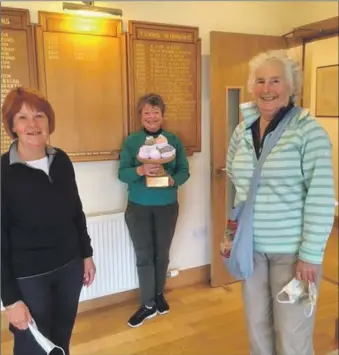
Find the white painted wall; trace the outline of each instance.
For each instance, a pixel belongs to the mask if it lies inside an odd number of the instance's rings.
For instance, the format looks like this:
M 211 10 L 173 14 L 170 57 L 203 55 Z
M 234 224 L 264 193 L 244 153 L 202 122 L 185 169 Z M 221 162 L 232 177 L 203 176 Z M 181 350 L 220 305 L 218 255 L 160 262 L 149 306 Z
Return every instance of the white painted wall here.
M 321 1 L 290 1 L 290 11 L 286 15 L 284 20 L 286 26 L 292 29 L 299 26 L 324 20 L 330 18 L 338 16 L 338 1 L 333 0 L 329 1 L 327 0 Z
M 298 17 L 295 12 L 293 2 L 225 1 L 154 1 L 150 2 L 142 1 L 99 2 L 95 4 L 122 9 L 124 13 L 123 19 L 125 28 L 128 20 L 137 20 L 175 24 L 199 26 L 202 45 L 202 152 L 189 158 L 191 178 L 180 190 L 180 215 L 171 253 L 171 267 L 183 269 L 208 264 L 210 260 L 209 244 L 210 218 L 210 161 L 209 96 L 209 33 L 216 30 L 221 31 L 276 35 L 281 35 L 290 31 L 291 25 L 298 22 L 299 26 L 308 22 L 303 20 L 305 15 L 315 3 L 304 3 L 305 11 L 300 11 L 302 5 L 298 5 Z M 76 175 L 80 193 L 86 213 L 94 213 L 102 211 L 120 211 L 124 209 L 126 198 L 126 187 L 117 180 L 117 162 L 75 163 Z M 2 6 L 22 8 L 29 8 L 32 22 L 37 22 L 37 10 L 62 12 L 62 3 L 58 1 L 2 1 Z M 311 21 L 316 21 L 317 12 L 315 10 Z M 327 13 L 327 17 L 336 16 Z M 330 5 L 329 12 L 334 11 Z M 289 21 L 292 13 L 293 20 Z

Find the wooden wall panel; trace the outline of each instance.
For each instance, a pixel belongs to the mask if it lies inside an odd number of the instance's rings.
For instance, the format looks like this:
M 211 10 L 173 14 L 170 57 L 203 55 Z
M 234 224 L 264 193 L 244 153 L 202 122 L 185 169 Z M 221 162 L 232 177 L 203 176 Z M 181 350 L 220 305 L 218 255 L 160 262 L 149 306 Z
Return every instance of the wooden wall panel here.
M 167 106 L 165 116 L 165 129 L 177 134 L 181 139 L 188 154 L 201 151 L 201 43 L 198 32 L 198 28 L 192 27 L 168 25 L 144 22 L 130 21 L 129 26 L 128 51 L 129 101 L 130 105 L 129 122 L 129 128 L 130 132 L 140 129 L 140 120 L 136 108 L 136 104 L 140 96 L 152 92 L 156 93 L 162 96 Z
M 122 24 L 120 20 L 77 17 L 72 15 L 43 12 L 39 12 L 39 25 L 36 30 L 37 51 L 38 55 L 39 83 L 40 90 L 46 94 L 56 112 L 56 129 L 51 138 L 51 144 L 62 148 L 69 154 L 73 161 L 90 161 L 97 160 L 118 159 L 122 143 L 127 133 L 127 80 L 125 36 L 121 32 Z
M 1 7 L 1 107 L 5 97 L 9 91 L 19 86 L 30 87 L 36 87 L 37 83 L 37 74 L 35 62 L 35 54 L 32 28 L 30 24 L 30 20 L 29 11 L 25 9 L 18 9 Z M 5 131 L 1 122 L 1 153 L 6 152 L 11 144 L 11 140 Z

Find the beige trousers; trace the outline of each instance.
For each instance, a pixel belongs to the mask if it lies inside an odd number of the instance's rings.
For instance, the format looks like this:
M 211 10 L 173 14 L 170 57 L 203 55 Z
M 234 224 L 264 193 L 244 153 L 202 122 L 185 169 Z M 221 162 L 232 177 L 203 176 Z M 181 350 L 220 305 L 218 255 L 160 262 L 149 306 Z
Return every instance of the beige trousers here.
M 293 304 L 282 304 L 276 301 L 276 296 L 281 290 L 286 285 L 295 277 L 295 266 L 297 258 L 296 255 L 284 255 L 255 253 L 254 258 L 254 273 L 251 278 L 243 282 L 243 299 L 250 341 L 251 355 L 313 355 L 313 337 L 315 314 L 316 309 L 314 309 L 312 316 L 307 318 L 304 313 L 306 301 L 300 301 Z M 319 280 L 321 271 L 319 266 L 318 277 Z M 317 289 L 319 290 L 319 283 L 317 281 Z

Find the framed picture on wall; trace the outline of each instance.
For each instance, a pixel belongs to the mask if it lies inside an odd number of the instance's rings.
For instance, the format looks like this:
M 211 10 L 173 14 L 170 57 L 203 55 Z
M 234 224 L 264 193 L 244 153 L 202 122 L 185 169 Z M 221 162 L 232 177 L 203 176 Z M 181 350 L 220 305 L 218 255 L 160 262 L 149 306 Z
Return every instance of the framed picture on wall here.
M 317 67 L 316 72 L 316 117 L 339 117 L 338 100 L 338 65 L 331 65 L 325 66 Z

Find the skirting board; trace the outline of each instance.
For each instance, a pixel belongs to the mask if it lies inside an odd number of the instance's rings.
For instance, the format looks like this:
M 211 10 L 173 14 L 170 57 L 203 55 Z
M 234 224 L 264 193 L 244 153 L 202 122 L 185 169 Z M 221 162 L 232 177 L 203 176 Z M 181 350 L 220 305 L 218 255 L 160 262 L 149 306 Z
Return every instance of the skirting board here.
M 208 283 L 210 276 L 210 265 L 205 265 L 198 267 L 192 268 L 180 271 L 178 276 L 173 278 L 168 278 L 166 285 L 166 290 L 171 291 L 169 290 L 190 286 L 201 283 Z M 130 301 L 137 301 L 138 297 L 138 289 L 137 289 L 124 292 L 103 297 L 95 299 L 82 302 L 79 305 L 78 313 L 86 312 L 89 311 Z M 8 323 L 6 317 L 2 311 L 1 314 L 1 330 L 4 330 L 8 328 Z
M 189 286 L 200 283 L 207 283 L 209 279 L 210 275 L 210 265 L 201 266 L 180 271 L 178 276 L 173 278 L 168 279 L 166 285 L 166 290 L 169 290 Z M 137 300 L 138 296 L 138 289 L 134 289 L 136 290 L 132 290 L 95 299 L 87 301 L 81 302 L 79 305 L 79 313 L 93 310 L 117 304 L 124 302 Z

